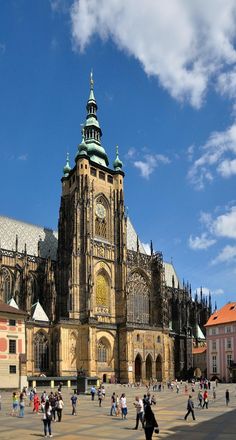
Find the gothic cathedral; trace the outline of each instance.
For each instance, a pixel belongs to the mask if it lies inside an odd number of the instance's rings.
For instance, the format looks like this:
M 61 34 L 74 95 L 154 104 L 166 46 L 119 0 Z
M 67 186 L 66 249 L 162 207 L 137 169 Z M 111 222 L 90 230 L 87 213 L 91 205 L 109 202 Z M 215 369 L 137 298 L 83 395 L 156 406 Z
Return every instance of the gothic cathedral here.
M 211 310 L 211 300 L 203 297 L 192 299 L 190 285 L 181 283 L 172 264 L 164 262 L 161 252 L 146 253 L 126 213 L 124 199 L 124 174 L 117 147 L 113 168 L 109 166 L 109 160 L 101 141 L 102 133 L 97 117 L 97 105 L 95 97 L 93 79 L 91 75 L 86 119 L 82 132 L 82 139 L 75 158 L 75 166 L 71 168 L 67 159 L 62 180 L 62 192 L 57 232 L 0 216 L 0 300 L 13 304 L 28 312 L 27 329 L 27 372 L 29 376 L 44 374 L 54 376 L 74 376 L 81 369 L 89 376 L 97 376 L 105 381 L 135 382 L 149 379 L 166 380 L 186 375 L 192 368 L 192 345 L 204 339 L 204 326 Z

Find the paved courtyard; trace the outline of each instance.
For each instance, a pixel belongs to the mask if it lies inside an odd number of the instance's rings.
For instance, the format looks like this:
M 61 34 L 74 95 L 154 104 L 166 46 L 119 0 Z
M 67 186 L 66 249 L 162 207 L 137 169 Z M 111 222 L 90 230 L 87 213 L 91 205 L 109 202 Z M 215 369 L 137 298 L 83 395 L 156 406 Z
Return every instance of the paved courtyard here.
M 68 440 L 80 439 L 89 440 L 117 440 L 121 439 L 128 440 L 134 439 L 140 440 L 145 438 L 143 430 L 134 431 L 135 419 L 134 397 L 138 395 L 143 396 L 146 390 L 143 386 L 139 389 L 124 387 L 120 385 L 106 385 L 106 397 L 99 409 L 97 399 L 93 403 L 89 396 L 79 396 L 78 416 L 72 416 L 70 400 L 72 390 L 62 389 L 65 404 L 61 423 L 52 423 L 53 437 Z M 186 410 L 187 397 L 184 393 L 184 385 L 179 393 L 165 389 L 164 392 L 154 392 L 157 399 L 157 405 L 153 408 L 161 430 L 159 435 L 154 434 L 152 439 L 189 440 L 235 440 L 236 436 L 236 384 L 226 385 L 219 384 L 216 390 L 216 401 L 212 402 L 212 389 L 210 393 L 209 409 L 197 409 L 197 391 L 193 393 L 194 397 L 196 421 L 189 417 L 187 421 L 183 420 Z M 37 439 L 43 436 L 43 425 L 40 415 L 33 414 L 31 408 L 26 407 L 24 418 L 13 417 L 9 415 L 11 410 L 11 393 L 1 392 L 2 398 L 2 409 L 0 413 L 0 439 L 9 440 Z M 126 392 L 128 407 L 128 420 L 123 420 L 119 417 L 109 416 L 110 408 L 110 397 L 113 391 L 119 394 Z M 230 391 L 230 403 L 228 409 L 225 405 L 225 391 L 227 387 Z M 43 389 L 38 389 L 40 395 Z

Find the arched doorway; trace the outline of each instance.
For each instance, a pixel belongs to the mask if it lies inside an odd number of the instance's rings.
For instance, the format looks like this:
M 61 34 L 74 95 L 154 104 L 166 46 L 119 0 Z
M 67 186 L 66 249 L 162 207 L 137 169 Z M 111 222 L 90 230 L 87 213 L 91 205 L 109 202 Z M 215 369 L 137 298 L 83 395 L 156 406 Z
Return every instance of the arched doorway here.
M 156 361 L 156 379 L 161 382 L 162 380 L 162 360 L 161 355 L 158 355 Z
M 137 354 L 136 358 L 135 359 L 135 382 L 140 382 L 142 378 L 142 359 L 140 355 L 141 354 Z
M 151 379 L 153 375 L 152 374 L 152 358 L 150 354 L 149 354 L 146 359 L 146 379 L 149 380 Z
M 107 374 L 103 374 L 103 383 L 106 383 L 107 381 Z

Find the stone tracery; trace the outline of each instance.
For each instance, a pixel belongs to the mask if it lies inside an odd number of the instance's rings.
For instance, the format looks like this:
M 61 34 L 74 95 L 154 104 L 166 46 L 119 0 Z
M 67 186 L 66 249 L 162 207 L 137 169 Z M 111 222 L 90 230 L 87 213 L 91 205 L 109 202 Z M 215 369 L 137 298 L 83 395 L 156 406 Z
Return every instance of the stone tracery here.
M 127 309 L 127 315 L 128 321 L 133 322 L 137 322 L 145 324 L 149 324 L 150 302 L 150 292 L 149 287 L 146 280 L 143 275 L 138 272 L 133 272 L 129 277 L 128 281 L 127 290 L 128 294 Z

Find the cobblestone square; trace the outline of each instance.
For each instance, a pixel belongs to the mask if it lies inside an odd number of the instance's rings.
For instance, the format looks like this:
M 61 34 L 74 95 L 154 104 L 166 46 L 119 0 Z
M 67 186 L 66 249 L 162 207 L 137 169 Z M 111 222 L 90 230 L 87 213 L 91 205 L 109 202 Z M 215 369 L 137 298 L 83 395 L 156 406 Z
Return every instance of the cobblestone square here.
M 99 409 L 97 398 L 92 402 L 90 396 L 80 395 L 77 416 L 71 416 L 71 404 L 70 400 L 73 390 L 63 389 L 64 408 L 61 423 L 52 423 L 52 429 L 53 437 L 68 440 L 80 439 L 85 440 L 117 440 L 121 439 L 128 440 L 140 440 L 145 438 L 143 430 L 134 431 L 136 413 L 133 403 L 136 395 L 143 396 L 146 391 L 146 387 L 132 388 L 116 385 L 106 385 L 106 397 Z M 236 424 L 236 385 L 219 384 L 216 390 L 216 399 L 213 403 L 212 394 L 212 389 L 209 393 L 209 409 L 201 409 L 197 408 L 197 388 L 194 394 L 194 399 L 196 422 L 189 417 L 187 421 L 183 420 L 186 410 L 187 397 L 184 392 L 184 384 L 181 388 L 179 394 L 166 388 L 161 392 L 154 392 L 158 402 L 153 408 L 161 430 L 159 435 L 154 434 L 152 439 L 195 440 L 235 440 Z M 2 398 L 2 409 L 0 413 L 0 439 L 6 440 L 19 439 L 31 439 L 43 437 L 43 425 L 40 414 L 33 414 L 31 407 L 25 406 L 25 418 L 11 417 L 11 392 L 1 392 Z M 123 391 L 127 395 L 128 415 L 127 420 L 123 420 L 119 417 L 110 416 L 110 396 L 114 390 L 119 396 Z M 225 391 L 227 387 L 230 392 L 230 404 L 226 408 L 225 399 Z M 37 388 L 38 393 L 40 396 L 44 389 Z

